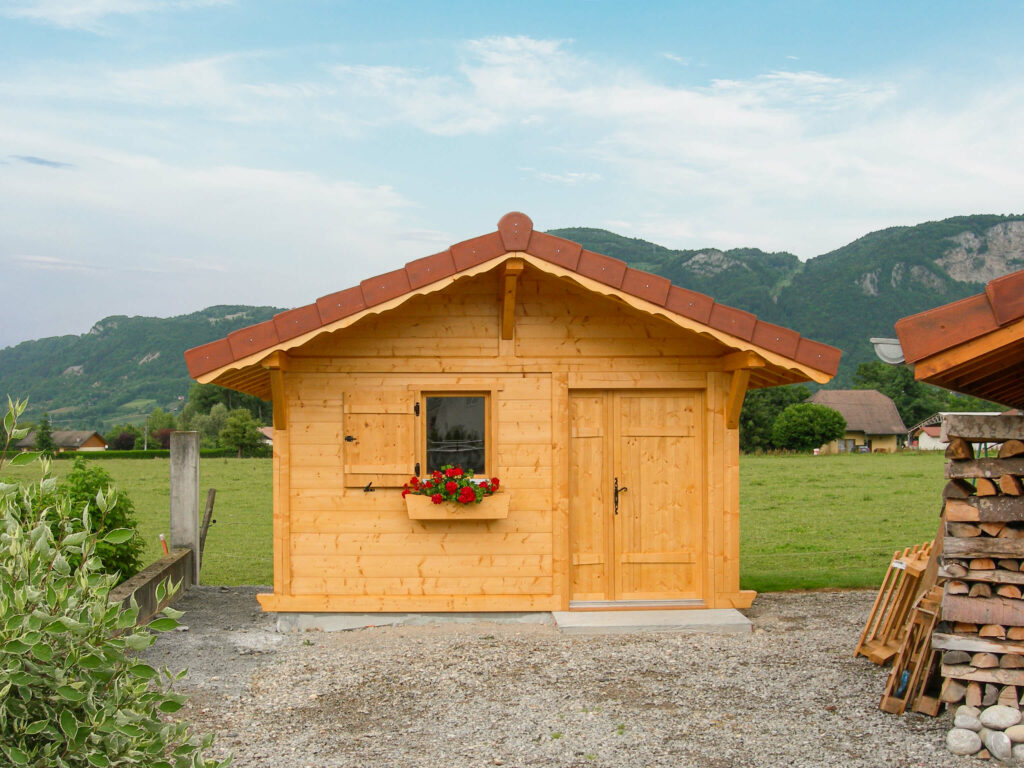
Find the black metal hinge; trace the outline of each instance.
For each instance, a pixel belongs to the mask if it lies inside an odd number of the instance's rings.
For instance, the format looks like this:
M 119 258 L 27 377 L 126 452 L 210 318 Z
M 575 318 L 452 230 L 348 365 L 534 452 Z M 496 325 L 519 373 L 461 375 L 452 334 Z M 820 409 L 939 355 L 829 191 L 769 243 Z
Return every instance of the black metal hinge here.
M 418 477 L 420 474 L 420 463 L 416 461 L 414 468 L 414 474 Z
M 419 416 L 420 414 L 420 404 L 421 403 L 417 402 L 414 405 L 414 415 Z

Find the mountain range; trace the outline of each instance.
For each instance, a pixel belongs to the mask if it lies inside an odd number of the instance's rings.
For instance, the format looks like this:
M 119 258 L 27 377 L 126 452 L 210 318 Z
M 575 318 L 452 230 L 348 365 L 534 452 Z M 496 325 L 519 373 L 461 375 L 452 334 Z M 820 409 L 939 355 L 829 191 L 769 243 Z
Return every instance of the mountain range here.
M 790 252 L 769 253 L 755 248 L 680 250 L 594 228 L 555 229 L 551 233 L 580 243 L 586 248 L 624 260 L 632 266 L 666 276 L 675 283 L 842 349 L 844 362 L 830 387 L 847 387 L 858 364 L 876 359 L 868 339 L 873 336 L 891 336 L 897 319 L 983 291 L 986 281 L 1024 267 L 1024 215 L 974 215 L 876 231 L 836 250 L 802 262 Z M 30 398 L 29 419 L 47 410 L 56 428 L 104 429 L 116 423 L 140 423 L 155 406 L 173 412 L 180 410 L 191 383 L 183 361 L 183 350 L 224 336 L 235 329 L 266 320 L 281 310 L 273 307 L 219 306 L 172 318 L 112 316 L 99 321 L 88 333 L 29 341 L 0 350 L 0 394 Z

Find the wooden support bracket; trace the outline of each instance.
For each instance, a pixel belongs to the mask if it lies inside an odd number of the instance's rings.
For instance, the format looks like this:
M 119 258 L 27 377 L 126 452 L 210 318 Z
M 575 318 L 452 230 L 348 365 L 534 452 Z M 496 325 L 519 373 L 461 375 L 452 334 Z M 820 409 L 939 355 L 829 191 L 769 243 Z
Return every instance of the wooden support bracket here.
M 288 369 L 289 359 L 286 353 L 276 350 L 263 360 L 263 367 L 269 369 L 271 387 L 273 411 L 273 426 L 275 430 L 287 430 L 287 419 L 283 381 L 283 373 Z
M 733 371 L 731 379 L 727 402 L 726 425 L 728 429 L 734 429 L 738 427 L 740 415 L 751 372 L 746 368 Z
M 755 352 L 749 351 L 739 351 L 726 355 L 722 358 L 723 370 L 727 372 L 737 371 L 741 369 L 745 369 L 762 368 L 767 366 L 767 361 Z
M 508 341 L 513 338 L 518 277 L 524 271 L 524 260 L 517 258 L 512 258 L 504 263 L 504 274 L 502 304 L 502 315 L 501 338 Z

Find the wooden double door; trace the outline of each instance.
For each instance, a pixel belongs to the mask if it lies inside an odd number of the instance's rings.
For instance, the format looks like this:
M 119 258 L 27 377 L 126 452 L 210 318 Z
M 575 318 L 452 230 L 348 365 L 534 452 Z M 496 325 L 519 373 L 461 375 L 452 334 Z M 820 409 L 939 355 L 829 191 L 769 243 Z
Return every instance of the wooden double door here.
M 704 448 L 702 432 L 702 392 L 696 391 L 573 391 L 570 395 L 570 519 L 571 585 L 570 608 L 637 607 L 647 604 L 700 605 L 704 595 L 701 562 L 704 545 Z

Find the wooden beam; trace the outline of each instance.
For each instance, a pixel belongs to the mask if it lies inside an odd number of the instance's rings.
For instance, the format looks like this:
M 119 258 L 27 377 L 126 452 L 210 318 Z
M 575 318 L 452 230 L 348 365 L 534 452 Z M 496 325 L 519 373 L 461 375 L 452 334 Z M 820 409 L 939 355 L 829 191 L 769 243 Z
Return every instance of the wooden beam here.
M 722 358 L 723 370 L 729 372 L 751 368 L 765 368 L 768 362 L 762 357 L 756 353 L 751 351 L 738 351 L 727 355 Z
M 271 396 L 273 408 L 273 425 L 276 430 L 288 430 L 283 381 L 283 374 L 290 366 L 290 358 L 284 350 L 274 350 L 262 362 L 264 368 L 268 369 L 270 374 Z
M 739 419 L 750 375 L 750 369 L 739 369 L 732 373 L 726 408 L 726 425 L 729 430 L 738 428 Z
M 288 430 L 287 417 L 287 410 L 285 406 L 285 398 L 283 382 L 283 372 L 279 369 L 271 369 L 270 375 L 272 394 L 273 422 L 273 426 L 275 430 Z
M 501 339 L 508 340 L 513 338 L 518 277 L 524 271 L 524 261 L 519 258 L 511 258 L 505 264 L 503 270 L 502 323 L 501 330 Z

